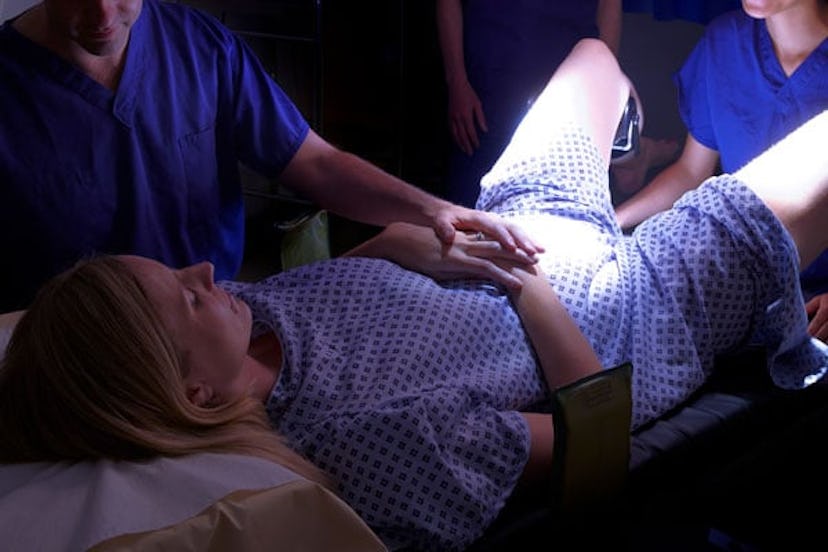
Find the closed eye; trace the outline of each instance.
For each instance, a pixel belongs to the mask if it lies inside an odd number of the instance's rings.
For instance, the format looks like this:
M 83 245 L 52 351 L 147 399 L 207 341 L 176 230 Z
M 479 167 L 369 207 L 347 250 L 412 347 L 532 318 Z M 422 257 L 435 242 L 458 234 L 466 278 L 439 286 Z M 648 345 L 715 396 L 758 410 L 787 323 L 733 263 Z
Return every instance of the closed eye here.
M 185 294 L 190 305 L 194 307 L 198 306 L 200 302 L 198 295 L 193 288 L 187 288 Z

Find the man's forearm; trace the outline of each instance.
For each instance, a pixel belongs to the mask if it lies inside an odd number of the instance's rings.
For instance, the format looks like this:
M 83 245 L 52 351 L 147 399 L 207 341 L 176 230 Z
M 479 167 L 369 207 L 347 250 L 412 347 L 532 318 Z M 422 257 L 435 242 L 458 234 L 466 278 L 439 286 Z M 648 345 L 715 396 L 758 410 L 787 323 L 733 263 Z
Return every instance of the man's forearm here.
M 445 79 L 448 86 L 454 82 L 467 80 L 463 44 L 463 20 L 462 7 L 459 0 L 437 0 L 436 7 L 436 14 L 438 37 L 444 68 Z
M 596 16 L 596 22 L 599 32 L 599 38 L 604 41 L 616 57 L 619 53 L 622 33 L 623 20 L 622 13 L 622 4 L 621 0 L 599 0 Z
M 303 144 L 283 172 L 281 178 L 283 184 L 321 207 L 343 217 L 363 223 L 382 226 L 395 221 L 404 221 L 432 227 L 436 213 L 451 204 L 390 174 L 369 162 L 332 146 L 311 131 Z
M 314 188 L 312 199 L 320 205 L 328 205 L 330 211 L 342 216 L 365 223 L 381 226 L 397 221 L 403 221 L 425 226 L 431 226 L 438 211 L 449 206 L 448 202 L 429 193 L 388 173 L 376 166 L 350 153 L 341 152 L 326 161 L 324 182 Z

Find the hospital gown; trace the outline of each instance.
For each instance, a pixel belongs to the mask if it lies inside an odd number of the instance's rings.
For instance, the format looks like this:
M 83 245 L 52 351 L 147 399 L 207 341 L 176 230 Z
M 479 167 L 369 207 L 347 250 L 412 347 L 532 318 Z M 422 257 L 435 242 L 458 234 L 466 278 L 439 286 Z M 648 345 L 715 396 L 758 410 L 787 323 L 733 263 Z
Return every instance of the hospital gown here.
M 272 277 L 257 285 L 232 284 L 231 290 L 250 304 L 256 318 L 277 332 L 284 347 L 283 367 L 266 407 L 273 422 L 294 446 L 335 478 L 339 493 L 389 546 L 414 545 L 419 549 L 450 550 L 463 547 L 477 537 L 499 512 L 515 485 L 528 457 L 529 432 L 517 411 L 548 402 L 548 394 L 530 345 L 506 296 L 497 286 L 467 282 L 444 286 L 381 259 L 343 258 L 310 265 Z
M 285 348 L 282 370 L 266 406 L 273 423 L 297 449 L 332 475 L 341 495 L 391 548 L 406 546 L 427 550 L 460 550 L 479 537 L 496 516 L 513 490 L 529 455 L 529 431 L 518 410 L 546 410 L 549 396 L 531 347 L 505 292 L 496 285 L 466 280 L 442 284 L 379 259 L 343 258 L 312 264 L 274 276 L 258 284 L 222 284 L 251 304 L 258 333 L 273 329 Z M 600 157 L 591 140 L 575 127 L 561 129 L 543 140 L 519 134 L 483 181 L 479 205 L 522 224 L 547 247 L 540 264 L 606 367 L 630 360 L 633 364 L 633 430 L 680 403 L 704 382 L 716 354 L 759 339 L 768 346 L 772 375 L 779 386 L 800 388 L 823 374 L 826 352 L 807 336 L 792 241 L 775 217 L 745 186 L 730 176 L 715 178 L 681 200 L 676 208 L 641 225 L 632 237 L 623 236 L 615 221 Z

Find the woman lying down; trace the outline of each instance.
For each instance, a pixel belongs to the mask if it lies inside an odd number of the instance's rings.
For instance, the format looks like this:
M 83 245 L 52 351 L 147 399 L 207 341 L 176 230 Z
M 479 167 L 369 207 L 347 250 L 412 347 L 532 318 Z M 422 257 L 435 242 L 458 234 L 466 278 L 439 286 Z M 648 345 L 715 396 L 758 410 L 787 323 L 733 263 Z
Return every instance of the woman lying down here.
M 633 236 L 623 236 L 615 222 L 606 179 L 612 137 L 631 89 L 610 52 L 596 39 L 579 43 L 534 105 L 501 158 L 485 178 L 478 206 L 520 224 L 546 248 L 536 265 L 498 254 L 496 242 L 459 235 L 452 251 L 442 251 L 432 231 L 393 226 L 348 256 L 294 269 L 255 283 L 215 283 L 208 263 L 175 270 L 140 257 L 102 257 L 83 262 L 46 285 L 14 331 L 0 382 L 0 459 L 8 462 L 109 457 L 131 459 L 205 451 L 239 452 L 273 459 L 333 487 L 390 546 L 437 550 L 461 549 L 479 537 L 520 485 L 542 483 L 552 464 L 553 425 L 548 413 L 549 390 L 625 360 L 633 362 L 633 427 L 637 427 L 684 400 L 708 376 L 715 355 L 757 340 L 770 350 L 772 376 L 780 387 L 801 388 L 823 375 L 828 357 L 808 336 L 797 271 L 824 249 L 828 228 L 828 158 L 804 153 L 828 138 L 827 111 L 735 174 L 714 178 L 679 201 L 672 210 L 641 225 Z M 406 263 L 412 239 L 421 253 L 489 256 L 523 285 L 506 288 L 477 280 L 436 281 L 422 272 L 441 277 L 439 264 L 410 271 L 380 256 Z

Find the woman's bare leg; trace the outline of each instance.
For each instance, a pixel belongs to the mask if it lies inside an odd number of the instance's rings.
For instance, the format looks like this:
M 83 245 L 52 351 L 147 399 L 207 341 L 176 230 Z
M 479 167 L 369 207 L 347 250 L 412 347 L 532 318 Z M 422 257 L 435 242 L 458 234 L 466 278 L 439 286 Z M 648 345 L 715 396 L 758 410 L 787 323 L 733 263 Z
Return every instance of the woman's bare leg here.
M 536 138 L 549 136 L 555 129 L 576 126 L 592 137 L 609 168 L 610 150 L 621 115 L 631 92 L 630 80 L 622 73 L 615 57 L 602 41 L 595 39 L 584 39 L 577 43 L 570 54 L 559 67 L 537 99 L 519 127 L 509 147 L 520 147 L 522 151 L 531 151 L 531 146 L 527 149 L 527 142 L 544 142 Z
M 825 145 L 828 140 L 828 109 L 794 131 L 734 174 L 740 180 L 750 187 L 777 216 L 792 236 L 800 255 L 800 266 L 805 267 L 828 247 L 828 157 L 825 153 Z
M 530 435 L 530 444 L 529 457 L 519 482 L 523 491 L 530 490 L 538 484 L 542 484 L 542 488 L 546 489 L 551 481 L 551 475 L 554 462 L 554 426 L 551 415 L 536 413 L 521 413 L 526 420 Z
M 554 250 L 556 258 L 594 257 L 597 251 L 583 244 L 596 241 L 602 244 L 621 235 L 611 202 L 608 179 L 611 148 L 621 116 L 632 90 L 629 80 L 622 72 L 614 56 L 604 43 L 595 38 L 579 41 L 551 78 L 519 125 L 508 145 L 492 168 L 481 180 L 481 191 L 477 206 L 510 218 L 549 252 Z M 559 232 L 578 231 L 578 236 L 571 235 L 563 250 Z M 552 254 L 541 257 L 544 269 L 552 269 Z M 565 218 L 569 219 L 566 229 L 554 228 Z M 579 223 L 587 219 L 601 222 L 590 225 Z M 580 211 L 584 216 L 574 217 L 574 210 Z

